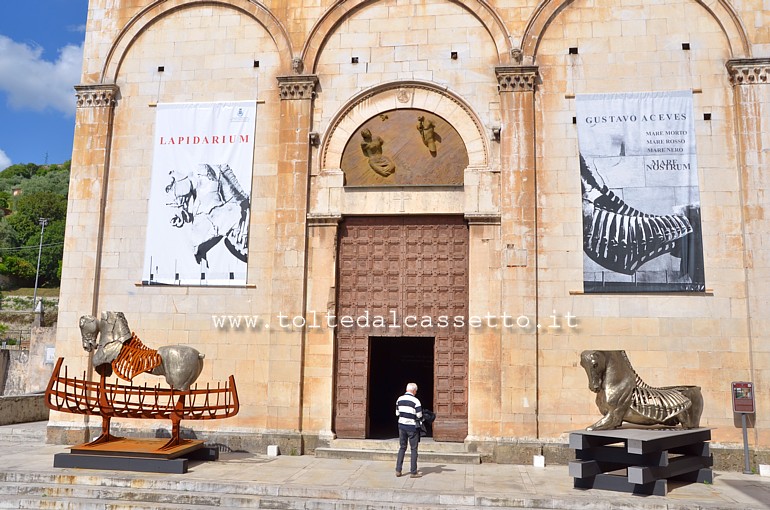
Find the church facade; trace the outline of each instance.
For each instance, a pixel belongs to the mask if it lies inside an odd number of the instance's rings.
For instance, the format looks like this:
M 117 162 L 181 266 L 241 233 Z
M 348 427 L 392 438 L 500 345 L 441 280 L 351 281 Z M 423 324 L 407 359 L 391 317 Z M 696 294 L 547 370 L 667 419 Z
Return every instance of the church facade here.
M 91 373 L 78 328 L 79 316 L 121 310 L 145 345 L 190 344 L 206 355 L 199 383 L 236 379 L 241 407 L 238 416 L 220 421 L 183 422 L 200 436 L 245 449 L 278 443 L 283 451 L 311 452 L 337 438 L 394 438 L 393 404 L 408 382 L 417 382 L 423 405 L 435 411 L 434 440 L 462 442 L 492 458 L 504 447 L 564 442 L 566 432 L 586 427 L 600 418 L 579 354 L 585 350 L 624 350 L 642 380 L 653 386 L 698 385 L 705 399 L 701 422 L 719 443 L 741 443 L 740 419 L 732 410 L 731 382 L 751 382 L 758 412 L 750 417 L 749 445 L 760 453 L 770 448 L 770 423 L 762 410 L 770 407 L 770 325 L 765 315 L 770 293 L 770 215 L 766 215 L 770 134 L 770 13 L 759 5 L 687 0 L 642 1 L 374 0 L 269 1 L 237 0 L 91 0 L 78 101 L 56 350 L 72 373 Z M 71 442 L 100 422 L 52 412 L 48 439 Z M 152 429 L 162 424 L 127 420 L 118 427 Z M 155 384 L 153 377 L 141 374 L 134 382 Z

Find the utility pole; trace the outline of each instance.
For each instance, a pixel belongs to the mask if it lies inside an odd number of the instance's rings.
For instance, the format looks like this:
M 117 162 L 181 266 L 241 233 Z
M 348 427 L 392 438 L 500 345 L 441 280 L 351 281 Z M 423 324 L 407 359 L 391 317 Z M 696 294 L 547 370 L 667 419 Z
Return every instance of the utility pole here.
M 35 281 L 33 297 L 33 311 L 36 310 L 37 302 L 37 293 L 39 273 L 42 248 L 44 230 L 49 220 L 46 218 L 39 218 L 39 223 L 41 226 L 41 232 L 37 265 Z

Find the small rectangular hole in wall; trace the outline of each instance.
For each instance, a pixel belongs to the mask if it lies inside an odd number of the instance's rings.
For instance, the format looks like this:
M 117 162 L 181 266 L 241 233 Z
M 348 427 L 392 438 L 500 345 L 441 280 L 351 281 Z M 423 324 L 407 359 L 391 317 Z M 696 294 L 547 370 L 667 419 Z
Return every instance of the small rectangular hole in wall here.
M 688 42 L 684 43 L 682 43 L 682 49 L 685 50 L 690 50 L 690 43 Z
M 258 60 L 254 60 L 253 63 L 253 67 L 255 68 L 259 68 L 260 64 Z
M 710 121 L 711 119 L 711 113 L 704 113 L 703 115 L 703 119 L 706 121 Z
M 450 58 L 453 60 L 457 60 L 458 56 L 458 53 L 456 51 L 452 51 L 450 54 Z
M 164 66 L 158 66 L 157 69 L 158 72 L 164 72 L 165 68 Z
M 568 51 L 569 54 L 574 55 L 578 54 L 578 47 L 570 47 Z
M 576 117 L 573 116 L 572 119 L 572 124 L 576 124 L 577 123 L 576 121 Z
M 352 56 L 351 63 L 354 64 L 355 64 L 359 63 L 359 57 L 355 56 L 353 58 Z

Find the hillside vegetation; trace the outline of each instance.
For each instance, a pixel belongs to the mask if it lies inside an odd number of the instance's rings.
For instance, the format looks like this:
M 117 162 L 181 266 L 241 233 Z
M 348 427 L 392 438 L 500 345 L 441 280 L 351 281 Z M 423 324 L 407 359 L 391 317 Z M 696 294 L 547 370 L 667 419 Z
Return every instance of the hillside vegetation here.
M 32 287 L 34 283 L 41 240 L 41 218 L 47 219 L 42 239 L 42 248 L 40 259 L 39 287 L 58 287 L 60 279 L 70 171 L 70 161 L 61 164 L 39 165 L 30 163 L 13 165 L 0 172 L 0 206 L 4 214 L 0 221 L 0 272 L 3 290 L 18 287 Z

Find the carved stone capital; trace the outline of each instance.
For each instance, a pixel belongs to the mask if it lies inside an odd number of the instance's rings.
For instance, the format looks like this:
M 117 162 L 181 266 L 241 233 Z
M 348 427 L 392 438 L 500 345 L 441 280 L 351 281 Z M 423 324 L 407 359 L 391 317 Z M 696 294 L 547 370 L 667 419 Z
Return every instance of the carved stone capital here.
M 750 59 L 732 59 L 727 61 L 726 66 L 728 70 L 730 81 L 732 85 L 756 84 L 765 84 L 770 83 L 770 58 L 752 58 Z
M 286 76 L 277 76 L 279 87 L 279 92 L 281 100 L 292 100 L 313 99 L 315 95 L 315 91 L 318 80 L 317 75 L 290 75 Z
M 501 218 L 500 213 L 496 212 L 472 212 L 470 213 L 465 213 L 464 216 L 469 225 L 501 225 Z
M 538 74 L 538 66 L 525 66 L 497 66 L 495 69 L 498 81 L 498 88 L 500 92 L 531 92 L 535 90 Z
M 75 87 L 77 102 L 77 108 L 113 107 L 116 102 L 116 97 L 119 90 L 119 86 L 112 84 L 99 84 L 97 85 L 76 85 Z
M 307 222 L 309 226 L 321 227 L 336 226 L 339 224 L 343 217 L 339 214 L 307 214 Z

